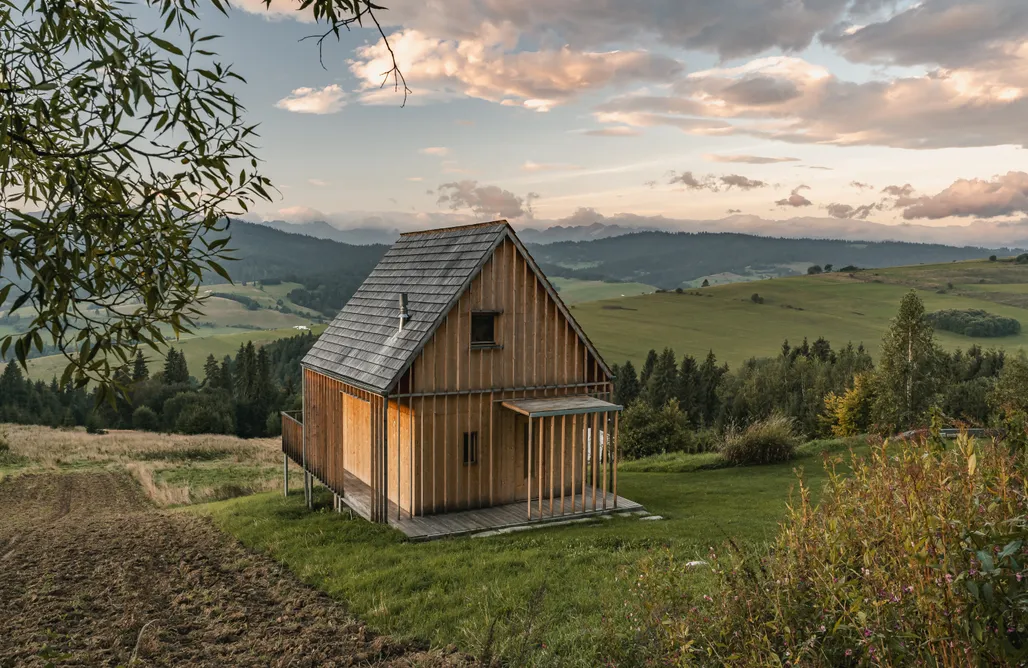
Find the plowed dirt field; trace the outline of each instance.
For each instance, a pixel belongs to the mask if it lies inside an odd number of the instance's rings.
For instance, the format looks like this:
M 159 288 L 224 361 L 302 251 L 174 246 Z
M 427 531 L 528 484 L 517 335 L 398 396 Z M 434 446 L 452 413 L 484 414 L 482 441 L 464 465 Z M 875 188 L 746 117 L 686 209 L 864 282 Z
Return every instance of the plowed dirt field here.
M 86 666 L 144 665 L 165 666 L 467 666 L 471 662 L 458 654 L 425 650 L 372 633 L 346 613 L 341 604 L 301 582 L 272 560 L 249 552 L 201 517 L 154 509 L 131 476 L 98 472 L 88 473 L 20 476 L 0 482 L 0 667 L 29 665 Z

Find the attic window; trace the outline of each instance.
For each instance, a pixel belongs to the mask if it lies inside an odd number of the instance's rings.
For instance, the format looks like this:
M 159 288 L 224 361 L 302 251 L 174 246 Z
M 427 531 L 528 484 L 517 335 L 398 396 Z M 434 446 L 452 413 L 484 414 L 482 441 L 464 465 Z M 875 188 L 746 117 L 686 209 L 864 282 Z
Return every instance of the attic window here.
M 475 312 L 471 314 L 471 343 L 472 347 L 487 347 L 496 345 L 495 330 L 496 312 Z

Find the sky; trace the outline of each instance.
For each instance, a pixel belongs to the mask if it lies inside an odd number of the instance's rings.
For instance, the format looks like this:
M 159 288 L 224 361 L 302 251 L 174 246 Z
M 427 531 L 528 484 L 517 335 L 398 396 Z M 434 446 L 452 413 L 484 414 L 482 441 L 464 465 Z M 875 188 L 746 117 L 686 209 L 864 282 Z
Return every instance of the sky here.
M 325 31 L 291 0 L 237 0 L 226 19 L 209 7 L 203 15 L 203 29 L 221 34 L 216 51 L 248 80 L 236 89 L 250 120 L 259 123 L 261 167 L 278 189 L 273 202 L 259 204 L 250 217 L 301 222 L 324 220 L 339 227 L 420 228 L 500 218 L 525 227 L 598 222 L 767 233 L 790 229 L 819 236 L 913 237 L 957 243 L 1013 243 L 1028 238 L 1028 2 L 1021 0 L 466 0 L 384 0 L 378 18 L 410 90 L 406 98 L 382 77 L 391 65 L 385 43 L 375 29 L 356 29 L 318 45 L 302 38 Z

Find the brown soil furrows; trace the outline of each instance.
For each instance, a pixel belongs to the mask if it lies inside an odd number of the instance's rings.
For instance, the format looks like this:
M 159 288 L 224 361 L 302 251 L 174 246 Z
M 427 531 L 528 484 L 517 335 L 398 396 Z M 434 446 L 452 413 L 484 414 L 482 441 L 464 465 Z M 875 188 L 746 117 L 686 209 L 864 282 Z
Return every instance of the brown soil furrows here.
M 43 665 L 84 665 L 323 666 L 462 666 L 470 663 L 461 655 L 427 651 L 374 634 L 345 613 L 340 604 L 302 583 L 271 559 L 248 552 L 205 519 L 183 513 L 160 512 L 151 506 L 128 475 L 84 473 L 19 477 L 0 482 L 0 666 Z

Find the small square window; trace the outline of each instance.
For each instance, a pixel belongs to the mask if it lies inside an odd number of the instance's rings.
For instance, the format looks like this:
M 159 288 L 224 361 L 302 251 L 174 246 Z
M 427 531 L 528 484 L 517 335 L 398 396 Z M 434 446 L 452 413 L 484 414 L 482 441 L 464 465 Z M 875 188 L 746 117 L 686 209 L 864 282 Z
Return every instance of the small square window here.
M 496 315 L 493 313 L 472 313 L 471 318 L 471 344 L 481 346 L 495 345 L 495 325 Z
M 478 464 L 478 432 L 463 433 L 463 464 L 466 466 Z

